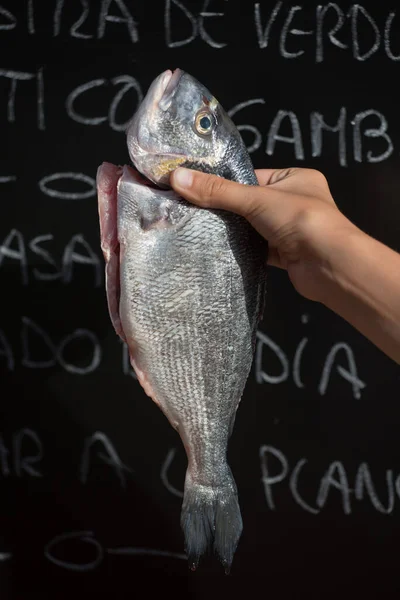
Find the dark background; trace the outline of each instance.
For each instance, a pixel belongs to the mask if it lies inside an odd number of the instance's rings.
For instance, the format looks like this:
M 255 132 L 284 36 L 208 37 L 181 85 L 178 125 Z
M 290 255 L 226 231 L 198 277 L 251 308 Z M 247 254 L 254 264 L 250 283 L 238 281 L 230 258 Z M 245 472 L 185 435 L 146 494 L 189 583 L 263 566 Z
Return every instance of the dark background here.
M 266 312 L 259 331 L 273 343 L 258 343 L 259 365 L 250 375 L 229 448 L 229 459 L 238 487 L 245 527 L 229 578 L 214 561 L 206 561 L 192 574 L 182 556 L 183 542 L 179 521 L 181 498 L 167 489 L 160 474 L 167 458 L 172 458 L 167 479 L 178 491 L 183 488 L 186 459 L 180 440 L 158 408 L 148 399 L 123 362 L 123 351 L 107 313 L 94 181 L 99 163 L 128 163 L 123 125 L 134 113 L 139 96 L 132 86 L 117 104 L 114 126 L 106 114 L 124 83 L 113 78 L 134 78 L 143 94 L 160 71 L 180 66 L 203 82 L 228 110 L 250 99 L 264 99 L 236 113 L 236 125 L 251 125 L 259 130 L 260 145 L 251 155 L 256 168 L 302 166 L 323 170 L 339 208 L 361 228 L 398 251 L 400 247 L 400 128 L 398 80 L 400 16 L 396 16 L 397 2 L 354 5 L 344 1 L 326 8 L 322 30 L 324 57 L 316 61 L 317 2 L 308 2 L 295 11 L 289 29 L 306 30 L 311 34 L 290 34 L 281 42 L 286 20 L 296 3 L 223 0 L 170 2 L 1 0 L 0 5 L 0 369 L 0 598 L 113 597 L 161 594 L 168 597 L 202 597 L 224 592 L 234 598 L 248 594 L 276 598 L 324 596 L 333 591 L 341 598 L 362 597 L 375 589 L 384 597 L 397 597 L 400 530 L 399 368 L 336 315 L 298 295 L 283 272 L 270 269 Z M 277 140 L 271 154 L 265 152 L 272 123 L 280 110 L 292 112 L 300 127 L 305 158 L 296 157 L 293 143 Z M 321 156 L 312 156 L 311 113 L 319 112 L 331 127 L 337 123 L 341 108 L 345 111 L 346 164 L 339 164 L 338 133 L 323 131 Z M 373 131 L 382 125 L 381 117 L 371 115 L 360 124 L 362 146 L 360 160 L 355 160 L 353 144 L 356 115 L 372 109 L 384 117 L 394 151 L 383 160 L 370 161 L 386 152 L 387 141 Z M 93 80 L 105 80 L 76 99 L 74 110 L 88 118 L 107 117 L 96 124 L 83 124 L 67 114 L 66 99 L 74 89 Z M 267 465 L 271 476 L 283 476 L 272 488 L 274 511 L 264 495 L 261 447 L 270 446 Z M 360 464 L 367 463 L 376 494 L 356 492 Z M 267 47 L 259 48 L 255 19 L 259 9 L 263 29 L 274 10 Z M 335 356 L 325 394 L 320 387 L 323 369 L 332 347 L 345 343 Z M 296 489 L 317 514 L 312 514 L 297 503 L 290 485 L 296 465 L 302 466 Z M 66 179 L 40 186 L 44 177 L 73 172 L 90 178 L 88 183 Z M 357 396 L 343 369 L 350 371 L 349 355 L 364 386 Z M 300 342 L 305 345 L 301 363 L 301 389 L 293 377 L 293 361 Z M 204 31 L 224 48 L 213 47 L 199 29 L 199 12 L 224 14 L 203 19 Z M 327 34 L 342 14 L 344 20 L 335 37 L 347 48 L 331 43 Z M 278 134 L 292 136 L 289 117 L 283 120 Z M 189 38 L 195 21 L 198 33 L 192 41 L 173 47 L 171 43 Z M 371 55 L 360 61 L 378 36 L 379 45 Z M 297 57 L 282 57 L 282 43 L 288 52 L 304 51 Z M 109 18 L 129 16 L 136 22 L 130 25 Z M 278 346 L 289 372 L 285 373 L 273 344 Z M 247 145 L 254 143 L 254 133 L 242 130 Z M 58 536 L 72 534 L 72 538 L 47 547 Z M 391 12 L 391 30 L 385 43 L 385 25 Z M 32 78 L 12 83 L 22 73 L 32 74 Z M 165 14 L 169 15 L 171 38 L 167 37 Z M 38 91 L 43 91 L 38 120 Z M 96 365 L 93 339 L 98 340 Z M 351 511 L 342 508 L 347 496 Z M 26 254 L 25 281 L 21 268 Z M 288 475 L 281 473 L 286 459 Z M 389 514 L 379 511 L 378 500 Z

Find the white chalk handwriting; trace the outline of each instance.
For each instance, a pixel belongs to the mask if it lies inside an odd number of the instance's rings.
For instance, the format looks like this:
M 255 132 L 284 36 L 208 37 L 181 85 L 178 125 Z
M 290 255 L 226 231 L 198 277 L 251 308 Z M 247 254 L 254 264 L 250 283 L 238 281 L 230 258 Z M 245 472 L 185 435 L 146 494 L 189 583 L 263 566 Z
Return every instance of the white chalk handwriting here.
M 288 147 L 293 154 L 293 160 L 302 161 L 323 157 L 327 150 L 331 159 L 330 140 L 337 138 L 336 159 L 341 167 L 346 167 L 351 163 L 379 163 L 389 158 L 395 150 L 388 119 L 379 109 L 367 106 L 357 112 L 351 111 L 345 106 L 338 106 L 335 117 L 326 117 L 321 111 L 311 111 L 307 122 L 289 107 L 272 114 L 265 99 L 259 97 L 242 100 L 228 111 L 240 131 L 244 134 L 248 152 L 253 153 L 260 149 L 271 157 Z M 68 94 L 65 101 L 65 109 L 67 117 L 80 125 L 92 127 L 106 125 L 116 132 L 125 132 L 131 118 L 144 96 L 139 80 L 130 75 L 120 75 L 110 79 L 98 78 L 81 83 Z M 39 183 L 40 190 L 50 197 L 75 200 L 95 197 L 96 191 L 94 179 L 83 173 L 65 172 L 46 175 Z M 15 104 L 17 83 L 37 79 L 37 92 L 35 117 L 38 129 L 45 129 L 44 75 L 42 66 L 36 74 L 0 69 L 0 92 L 2 77 L 10 80 L 7 105 L 0 104 L 0 119 L 5 117 L 9 123 L 17 123 Z M 22 89 L 20 102 L 21 110 L 18 120 L 27 118 L 24 114 L 32 114 L 27 103 L 31 102 L 31 95 L 24 97 Z M 98 104 L 95 99 L 102 97 L 109 93 L 108 108 L 102 114 L 90 113 Z M 122 123 L 117 118 L 117 113 L 123 103 L 129 101 L 129 118 Z M 79 191 L 66 192 L 57 188 L 57 181 L 78 185 Z M 77 108 L 76 100 L 84 98 L 89 108 Z M 252 122 L 242 122 L 246 115 L 251 115 Z
M 104 276 L 104 269 L 102 260 L 99 252 L 95 252 L 89 243 L 81 233 L 77 233 L 71 236 L 64 248 L 61 257 L 56 257 L 52 245 L 55 236 L 50 233 L 44 233 L 27 240 L 22 232 L 12 228 L 0 243 L 0 270 L 11 269 L 17 269 L 20 273 L 22 286 L 26 286 L 36 281 L 50 281 L 59 280 L 64 284 L 70 284 L 74 279 L 74 265 L 87 265 L 88 274 L 91 270 L 93 286 L 97 288 L 103 284 Z M 43 267 L 31 266 L 31 262 L 37 262 L 39 257 L 43 263 Z
M 27 85 L 35 85 L 35 95 L 34 95 L 36 107 L 35 113 L 37 126 L 39 130 L 46 130 L 44 107 L 44 86 L 43 67 L 41 67 L 34 73 L 26 72 L 0 68 L 0 84 L 2 77 L 9 81 L 9 87 L 6 110 L 7 121 L 11 123 L 16 122 L 16 114 L 15 109 L 17 88 L 23 87 L 19 83 L 34 80 L 34 84 L 30 83 Z M 26 94 L 29 103 L 31 102 L 32 94 Z M 25 94 L 22 88 L 21 94 Z
M 30 317 L 22 316 L 17 338 L 13 329 L 10 333 L 0 326 L 0 369 L 5 369 L 13 372 L 17 366 L 29 369 L 51 369 L 55 367 L 59 367 L 69 374 L 76 376 L 82 376 L 91 374 L 100 368 L 103 358 L 103 353 L 98 334 L 86 328 L 77 328 L 57 339 L 41 325 Z M 131 365 L 128 346 L 116 335 L 110 322 L 110 329 L 114 335 L 116 351 L 120 347 L 121 357 L 121 371 L 124 376 L 137 380 L 137 377 Z M 83 346 L 87 349 L 84 357 L 73 360 L 70 354 L 71 349 Z
M 130 3 L 123 0 L 100 0 L 96 3 L 89 0 L 80 0 L 76 3 L 80 12 L 78 19 L 71 17 L 71 11 L 65 9 L 66 0 L 55 0 L 46 6 L 52 17 L 49 21 L 49 32 L 54 38 L 63 33 L 77 40 L 100 39 L 106 37 L 109 30 L 119 26 L 118 33 L 125 36 L 134 44 L 139 41 L 137 24 L 130 9 Z M 26 29 L 30 35 L 40 35 L 44 28 L 37 29 L 36 25 L 37 15 L 41 7 L 32 0 L 28 0 L 20 21 L 10 10 L 0 6 L 0 31 L 10 31 L 19 27 Z M 95 20 L 91 18 L 95 12 Z M 88 26 L 93 28 L 88 30 Z
M 104 561 L 105 555 L 116 556 L 144 556 L 166 558 L 187 561 L 187 554 L 154 548 L 127 546 L 104 548 L 100 542 L 96 539 L 94 532 L 90 531 L 69 531 L 57 535 L 50 540 L 45 546 L 43 551 L 46 559 L 53 564 L 68 571 L 83 572 L 93 571 Z M 57 551 L 60 552 L 64 543 L 64 551 L 62 555 L 66 555 L 65 548 L 70 547 L 71 540 L 72 541 L 91 546 L 93 551 L 93 555 L 91 559 L 86 562 L 75 562 L 73 556 L 68 560 L 62 560 L 57 557 Z M 4 562 L 12 559 L 14 555 L 10 552 L 0 552 L 0 562 Z
M 10 371 L 14 370 L 17 364 L 28 369 L 48 369 L 58 366 L 72 375 L 87 375 L 97 370 L 101 364 L 103 353 L 99 339 L 95 332 L 80 326 L 56 340 L 46 329 L 31 317 L 22 316 L 19 337 L 20 343 L 16 346 L 16 339 L 8 334 L 6 329 L 0 327 L 0 365 Z M 305 388 L 302 376 L 303 370 L 307 364 L 307 351 L 311 344 L 307 335 L 300 339 L 292 357 L 263 331 L 258 330 L 257 337 L 254 374 L 256 382 L 261 385 L 266 384 L 275 385 L 293 382 L 296 388 Z M 359 400 L 362 392 L 368 385 L 359 376 L 356 358 L 352 349 L 347 342 L 335 342 L 330 346 L 315 383 L 316 389 L 321 396 L 326 395 L 333 377 L 339 377 L 354 399 Z M 137 380 L 137 376 L 131 366 L 128 346 L 115 335 L 115 342 L 121 347 L 121 370 L 123 375 Z M 68 350 L 78 345 L 87 349 L 83 357 L 79 355 L 79 363 L 74 363 Z M 275 370 L 278 363 L 278 373 L 271 373 L 269 365 L 272 359 Z M 169 464 L 168 460 L 172 461 L 173 456 L 165 462 L 165 468 L 168 472 Z
M 60 199 L 75 200 L 80 200 L 96 196 L 96 183 L 94 179 L 82 173 L 70 172 L 63 172 L 59 173 L 53 173 L 42 178 L 38 183 L 40 190 L 47 196 Z M 72 191 L 67 192 L 53 188 L 48 184 L 59 181 L 68 180 L 74 182 L 79 182 L 85 184 L 89 189 L 80 192 Z
M 129 75 L 121 75 L 111 79 L 112 86 L 122 86 L 114 95 L 110 102 L 107 115 L 99 116 L 91 116 L 80 114 L 75 107 L 75 101 L 83 95 L 90 92 L 89 98 L 92 98 L 92 104 L 96 104 L 95 100 L 96 94 L 91 90 L 96 90 L 97 94 L 102 94 L 107 93 L 108 85 L 108 80 L 102 78 L 89 81 L 77 86 L 67 97 L 65 104 L 67 115 L 73 120 L 84 125 L 94 126 L 107 122 L 113 131 L 118 131 L 125 132 L 130 119 L 126 122 L 122 123 L 118 123 L 116 118 L 117 110 L 127 94 L 133 89 L 136 100 L 136 105 L 129 97 L 131 114 L 135 113 L 137 107 L 141 102 L 143 98 L 143 93 L 139 82 L 133 77 Z
M 255 355 L 255 376 L 257 383 L 277 385 L 288 381 L 292 378 L 296 388 L 305 388 L 302 378 L 302 370 L 303 362 L 307 356 L 307 347 L 311 340 L 305 335 L 299 342 L 292 358 L 267 334 L 259 330 L 257 334 L 257 341 Z M 345 383 L 349 385 L 353 398 L 360 399 L 362 390 L 366 387 L 366 383 L 360 379 L 354 353 L 349 344 L 345 342 L 337 342 L 332 345 L 325 358 L 317 387 L 319 394 L 323 396 L 327 391 L 333 373 L 338 374 Z M 268 373 L 268 362 L 271 358 L 275 358 L 274 362 L 278 361 L 280 371 L 276 374 Z M 302 322 L 307 323 L 309 315 L 302 315 Z M 335 364 L 340 360 L 341 364 Z M 345 362 L 343 367 L 343 358 Z
M 323 141 L 329 136 L 335 135 L 337 139 L 337 159 L 340 166 L 347 167 L 351 157 L 355 163 L 365 162 L 372 163 L 379 163 L 389 158 L 394 150 L 394 144 L 389 133 L 389 125 L 385 116 L 380 111 L 373 109 L 362 110 L 354 115 L 349 115 L 347 108 L 342 106 L 338 108 L 336 121 L 328 122 L 322 113 L 315 111 L 310 113 L 309 125 L 301 121 L 293 110 L 279 110 L 272 118 L 267 128 L 263 150 L 268 156 L 272 156 L 281 150 L 283 144 L 292 148 L 294 160 L 301 161 L 323 156 Z M 259 128 L 259 124 L 262 116 L 253 109 L 245 114 L 252 116 L 258 126 L 248 122 L 244 124 L 238 115 L 247 108 L 257 104 L 266 105 L 264 98 L 255 98 L 239 103 L 228 112 L 232 117 L 236 116 L 235 121 L 240 131 L 248 132 L 251 136 L 250 142 L 245 138 L 248 151 L 252 153 L 261 148 L 263 143 L 263 136 Z M 351 136 L 345 136 L 349 124 L 352 128 Z M 305 147 L 304 139 L 310 139 L 310 148 Z M 283 135 L 280 131 L 289 129 L 289 134 Z M 382 141 L 385 145 L 382 152 Z
M 44 556 L 51 562 L 59 567 L 72 571 L 84 572 L 94 570 L 103 562 L 105 554 L 117 556 L 119 555 L 130 556 L 147 556 L 169 558 L 181 560 L 188 560 L 185 554 L 152 548 L 130 547 L 104 548 L 91 531 L 74 531 L 60 534 L 56 536 L 45 545 L 44 552 Z M 55 549 L 64 543 L 72 540 L 85 544 L 90 544 L 93 548 L 93 558 L 85 563 L 81 563 L 73 562 L 73 556 L 70 561 L 62 560 L 56 557 Z
M 398 17 L 396 9 L 389 9 L 380 16 L 372 7 L 357 3 L 349 5 L 337 2 L 326 2 L 311 8 L 305 5 L 292 4 L 279 0 L 274 3 L 253 2 L 253 16 L 246 20 L 240 15 L 240 27 L 249 28 L 259 49 L 263 51 L 273 51 L 285 60 L 294 60 L 305 56 L 320 64 L 330 56 L 345 54 L 354 61 L 365 62 L 381 50 L 381 56 L 391 61 L 400 61 L 400 53 L 392 49 L 396 44 L 396 24 Z M 39 3 L 28 0 L 20 17 L 12 12 L 12 6 L 7 8 L 0 6 L 0 34 L 9 36 L 20 29 L 33 36 L 57 37 L 61 35 L 68 36 L 79 43 L 89 40 L 101 40 L 116 32 L 136 46 L 147 35 L 147 22 L 139 23 L 134 12 L 134 6 L 126 0 L 100 0 L 96 2 L 81 0 L 77 3 L 80 13 L 78 18 L 65 8 L 67 0 L 52 0 L 46 20 L 40 29 L 36 27 L 36 20 L 41 17 Z M 228 0 L 201 0 L 195 10 L 190 0 L 164 0 L 164 38 L 167 48 L 176 48 L 190 45 L 200 39 L 206 45 L 216 50 L 224 49 L 228 44 L 226 37 L 227 28 L 232 21 Z M 143 37 L 138 35 L 142 25 Z M 277 44 L 271 44 L 271 40 L 278 40 Z M 304 30 L 305 20 L 309 24 Z
M 170 493 L 180 498 L 183 498 L 183 491 L 178 489 L 170 483 L 168 475 L 169 470 L 175 456 L 176 452 L 176 448 L 171 448 L 168 452 L 162 466 L 160 473 L 161 480 L 163 484 Z
M 12 439 L 9 445 L 7 445 L 2 434 L 0 434 L 0 474 L 2 477 L 15 476 L 19 478 L 24 476 L 35 477 L 43 477 L 43 474 L 38 465 L 43 459 L 43 445 L 37 433 L 33 430 L 29 428 L 24 428 L 12 434 Z
M 293 500 L 302 510 L 315 515 L 320 513 L 325 507 L 329 501 L 332 505 L 339 505 L 344 515 L 349 515 L 355 510 L 356 502 L 369 501 L 373 509 L 382 514 L 389 515 L 394 511 L 395 493 L 400 500 L 400 473 L 396 477 L 392 469 L 386 469 L 384 476 L 379 475 L 379 487 L 385 490 L 379 498 L 368 462 L 361 463 L 356 470 L 355 476 L 351 477 L 342 462 L 337 460 L 331 462 L 323 472 L 316 484 L 312 498 L 304 498 L 306 488 L 309 496 L 309 473 L 315 474 L 315 466 L 306 458 L 298 459 L 291 470 L 288 459 L 282 451 L 270 445 L 264 445 L 259 448 L 260 465 L 265 499 L 269 510 L 278 510 L 276 496 L 289 493 Z M 307 482 L 307 486 L 301 484 L 303 475 Z M 310 462 L 308 477 L 304 473 L 308 467 Z
M 14 432 L 6 441 L 6 436 L 0 432 L 0 474 L 1 478 L 14 477 L 44 478 L 42 463 L 44 456 L 44 446 L 38 433 L 32 429 L 26 427 Z M 114 445 L 108 436 L 103 431 L 97 431 L 92 434 L 86 436 L 83 441 L 78 470 L 78 480 L 84 485 L 89 485 L 91 479 L 90 475 L 94 460 L 98 459 L 113 471 L 122 489 L 126 490 L 126 473 L 132 474 L 133 470 L 122 462 Z
M 91 436 L 86 438 L 80 467 L 80 481 L 85 484 L 87 482 L 90 464 L 90 450 L 94 444 L 101 444 L 106 453 L 106 454 L 98 452 L 97 455 L 102 461 L 113 469 L 120 482 L 121 487 L 125 489 L 126 485 L 125 471 L 132 473 L 132 469 L 124 464 L 123 464 L 112 443 L 104 432 L 97 431 Z

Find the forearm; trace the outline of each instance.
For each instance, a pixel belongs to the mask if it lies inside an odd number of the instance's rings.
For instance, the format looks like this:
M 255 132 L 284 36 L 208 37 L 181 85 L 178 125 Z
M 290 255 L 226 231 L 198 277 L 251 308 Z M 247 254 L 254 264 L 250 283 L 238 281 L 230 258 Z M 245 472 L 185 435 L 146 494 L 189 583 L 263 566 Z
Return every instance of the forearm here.
M 391 249 L 358 230 L 349 235 L 342 245 L 338 245 L 331 255 L 329 267 L 324 270 L 327 283 L 323 303 L 329 308 L 346 320 L 386 354 L 400 364 L 400 255 Z

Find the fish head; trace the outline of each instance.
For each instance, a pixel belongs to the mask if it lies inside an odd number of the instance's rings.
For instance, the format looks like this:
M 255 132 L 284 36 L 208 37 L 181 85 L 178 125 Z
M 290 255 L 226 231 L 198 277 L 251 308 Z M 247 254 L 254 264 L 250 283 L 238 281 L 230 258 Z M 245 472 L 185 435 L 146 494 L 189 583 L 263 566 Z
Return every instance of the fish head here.
M 150 180 L 160 187 L 169 187 L 169 177 L 171 172 L 180 165 L 208 172 L 219 172 L 218 167 L 224 164 L 224 158 L 228 149 L 232 144 L 232 138 L 241 137 L 235 126 L 215 97 L 209 92 L 207 88 L 186 72 L 180 69 L 163 71 L 153 82 L 127 129 L 127 142 L 130 158 L 137 169 Z

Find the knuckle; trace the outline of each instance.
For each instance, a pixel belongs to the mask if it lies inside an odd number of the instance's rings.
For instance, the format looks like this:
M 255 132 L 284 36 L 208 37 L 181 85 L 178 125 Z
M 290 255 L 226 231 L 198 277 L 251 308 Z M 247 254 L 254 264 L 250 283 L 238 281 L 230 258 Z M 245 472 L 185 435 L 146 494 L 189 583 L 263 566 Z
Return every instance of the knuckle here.
M 310 181 L 316 185 L 326 185 L 327 181 L 325 176 L 321 171 L 314 169 L 307 169 L 310 180 Z
M 254 222 L 260 214 L 264 209 L 264 207 L 260 200 L 254 193 L 252 186 L 245 186 L 245 188 L 243 191 L 243 203 L 241 208 L 241 212 L 242 216 L 246 218 L 250 223 Z
M 285 179 L 296 172 L 296 168 L 294 168 L 288 167 L 290 168 L 286 168 L 278 170 L 277 170 L 273 173 L 271 177 L 270 184 L 275 184 Z
M 224 194 L 226 186 L 224 180 L 218 176 L 212 175 L 213 176 L 208 176 L 205 180 L 203 184 L 202 195 L 205 200 L 211 201 L 215 198 L 217 198 Z

